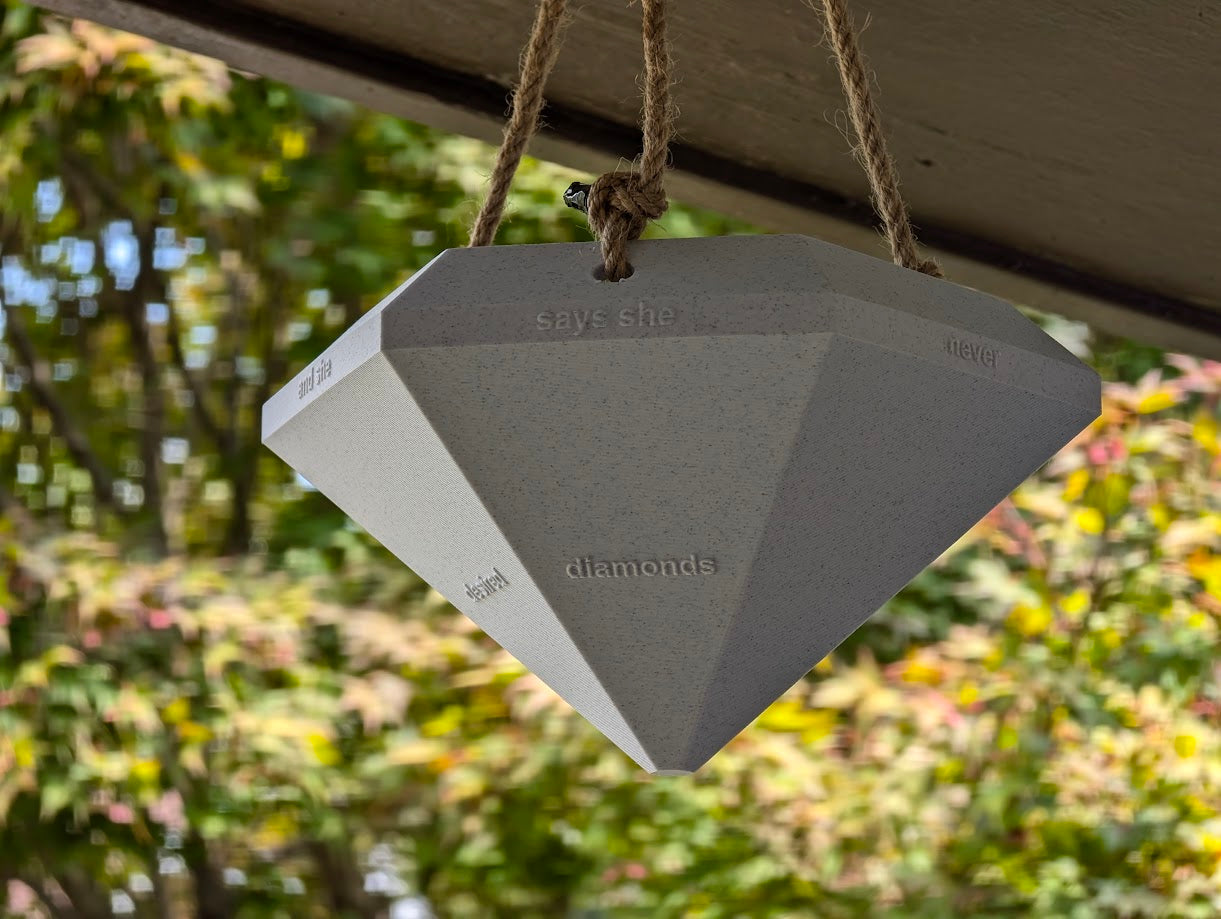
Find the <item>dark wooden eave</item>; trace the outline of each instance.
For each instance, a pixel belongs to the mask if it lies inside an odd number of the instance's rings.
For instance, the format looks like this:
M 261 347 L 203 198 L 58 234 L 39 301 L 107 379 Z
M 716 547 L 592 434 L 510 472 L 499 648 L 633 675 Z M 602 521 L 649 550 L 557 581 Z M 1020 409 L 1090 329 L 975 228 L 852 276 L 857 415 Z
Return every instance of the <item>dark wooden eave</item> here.
M 1221 359 L 1221 87 L 1221 4 L 1150 4 L 1141 0 L 1031 1 L 1022 5 L 1003 0 L 860 0 L 858 18 L 872 17 L 863 41 L 878 78 L 888 128 L 922 242 L 941 258 L 950 278 L 1020 303 L 1088 321 L 1099 328 L 1170 348 Z M 675 0 L 671 20 L 680 80 L 675 89 L 682 115 L 670 192 L 678 199 L 731 213 L 771 229 L 802 232 L 884 256 L 861 175 L 835 122 L 842 103 L 817 14 L 797 0 Z M 225 60 L 235 66 L 485 140 L 496 141 L 534 0 L 40 0 L 44 6 L 146 35 Z M 531 152 L 591 173 L 638 153 L 639 9 L 619 0 L 588 0 L 575 6 L 575 20 L 549 89 L 546 127 Z

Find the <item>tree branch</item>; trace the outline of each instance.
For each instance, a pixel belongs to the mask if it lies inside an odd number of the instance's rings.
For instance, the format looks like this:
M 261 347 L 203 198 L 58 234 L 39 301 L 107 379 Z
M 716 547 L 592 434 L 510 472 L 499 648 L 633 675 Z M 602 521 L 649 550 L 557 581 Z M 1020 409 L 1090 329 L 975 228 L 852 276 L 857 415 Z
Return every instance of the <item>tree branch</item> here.
M 61 168 L 66 179 L 88 187 L 106 209 L 119 216 L 132 221 L 134 227 L 137 221 L 125 201 L 119 187 L 90 166 L 86 159 L 69 147 L 64 146 L 61 158 Z
M 182 332 L 175 306 L 167 296 L 165 301 L 168 309 L 167 334 L 173 363 L 183 378 L 192 395 L 192 409 L 201 429 L 208 438 L 212 440 L 220 451 L 227 454 L 232 451 L 233 445 L 229 430 L 222 427 L 209 408 L 207 402 L 207 393 L 202 383 L 187 366 L 181 342 Z
M 89 472 L 95 499 L 100 505 L 116 508 L 113 489 L 113 480 L 98 456 L 91 449 L 87 439 L 76 425 L 65 406 L 57 397 L 46 362 L 38 357 L 33 341 L 14 308 L 6 306 L 5 311 L 9 336 L 21 361 L 30 372 L 30 388 L 36 399 L 49 412 L 54 430 L 64 441 L 70 454 L 76 462 Z
M 273 311 L 278 299 L 272 298 L 270 307 L 252 316 L 249 308 L 250 288 L 255 286 L 237 266 L 225 269 L 222 265 L 229 294 L 229 308 L 226 319 L 229 343 L 229 378 L 227 382 L 225 403 L 229 413 L 228 430 L 231 448 L 226 460 L 226 470 L 232 489 L 230 517 L 222 549 L 225 554 L 240 554 L 248 551 L 252 533 L 250 518 L 250 507 L 256 487 L 260 441 L 259 409 L 263 401 L 255 394 L 253 411 L 254 429 L 249 434 L 243 426 L 243 396 L 247 389 L 237 371 L 237 366 L 247 338 L 257 338 L 260 323 L 251 320 Z M 249 252 L 256 248 L 259 235 L 257 228 L 249 219 L 238 223 L 241 239 L 240 251 Z M 259 391 L 266 387 L 270 371 L 265 361 L 263 379 L 259 385 Z
M 144 421 L 141 442 L 141 459 L 144 469 L 145 508 L 152 521 L 151 539 L 155 553 L 166 555 L 169 548 L 161 481 L 161 442 L 164 430 L 165 406 L 160 370 L 146 318 L 146 304 L 153 298 L 165 300 L 163 284 L 153 268 L 154 226 L 138 218 L 125 201 L 121 189 L 74 150 L 65 147 L 60 165 L 66 182 L 76 198 L 82 202 L 86 199 L 85 188 L 101 203 L 103 210 L 130 221 L 138 242 L 140 265 L 139 281 L 135 289 L 120 298 L 136 361 L 141 371 Z M 161 296 L 155 297 L 159 285 Z
M 146 316 L 146 303 L 159 292 L 164 296 L 164 287 L 152 266 L 154 244 L 153 227 L 140 227 L 138 238 L 140 258 L 140 277 L 136 288 L 121 299 L 131 339 L 132 349 L 141 372 L 144 416 L 141 453 L 144 470 L 145 506 L 152 519 L 152 540 L 155 551 L 162 555 L 168 554 L 168 537 L 165 522 L 161 486 L 161 443 L 164 429 L 165 407 L 161 375 Z

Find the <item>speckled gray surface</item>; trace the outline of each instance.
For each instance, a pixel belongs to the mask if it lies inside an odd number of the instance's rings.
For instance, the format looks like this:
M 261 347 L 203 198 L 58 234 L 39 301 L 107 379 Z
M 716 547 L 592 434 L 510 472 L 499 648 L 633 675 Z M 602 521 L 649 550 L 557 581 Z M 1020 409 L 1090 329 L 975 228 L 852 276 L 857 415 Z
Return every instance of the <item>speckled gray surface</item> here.
M 649 240 L 633 247 L 634 277 L 615 285 L 594 281 L 595 244 L 449 249 L 364 317 L 264 406 L 263 441 L 651 772 L 694 771 L 1099 413 L 1100 379 L 1007 303 L 803 236 Z

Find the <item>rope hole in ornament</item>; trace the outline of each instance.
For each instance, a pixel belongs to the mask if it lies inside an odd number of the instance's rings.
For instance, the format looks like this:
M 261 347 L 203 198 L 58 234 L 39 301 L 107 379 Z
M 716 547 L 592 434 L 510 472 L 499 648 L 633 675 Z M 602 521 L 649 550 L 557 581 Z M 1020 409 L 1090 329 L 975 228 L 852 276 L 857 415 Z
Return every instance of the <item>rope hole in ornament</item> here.
M 592 271 L 592 277 L 599 282 L 608 281 L 606 267 L 602 262 L 599 262 Z M 626 281 L 635 275 L 635 267 L 629 263 L 627 267 L 626 273 L 623 278 L 619 279 L 619 282 Z

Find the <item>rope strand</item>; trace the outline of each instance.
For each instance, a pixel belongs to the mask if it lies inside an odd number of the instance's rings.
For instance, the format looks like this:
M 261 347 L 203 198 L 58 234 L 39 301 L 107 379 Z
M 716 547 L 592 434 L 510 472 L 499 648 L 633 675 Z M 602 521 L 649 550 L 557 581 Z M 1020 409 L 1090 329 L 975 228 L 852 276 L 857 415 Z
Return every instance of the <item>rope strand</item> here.
M 872 94 L 869 75 L 859 46 L 855 29 L 844 0 L 822 0 L 828 36 L 835 55 L 849 113 L 859 144 L 855 151 L 867 174 L 875 207 L 896 264 L 939 278 L 944 276 L 936 259 L 922 259 L 918 251 L 907 207 L 900 190 L 896 166 L 887 146 L 877 106 Z
M 566 13 L 566 0 L 540 0 L 529 41 L 522 56 L 518 86 L 513 97 L 511 114 L 504 130 L 504 137 L 496 159 L 489 185 L 489 190 L 472 230 L 469 243 L 471 247 L 491 245 L 501 222 L 512 182 L 529 142 L 537 130 L 541 112 L 545 102 L 544 87 L 556 60 L 568 20 Z
M 672 62 L 667 32 L 664 0 L 641 0 L 645 82 L 642 119 L 642 153 L 638 167 L 630 171 L 606 173 L 594 181 L 588 196 L 588 216 L 590 228 L 601 244 L 604 280 L 615 281 L 628 277 L 632 270 L 627 256 L 629 243 L 639 238 L 650 221 L 661 217 L 669 207 L 663 183 L 668 164 L 670 143 L 674 131 L 675 111 L 669 94 Z
M 642 0 L 642 36 L 646 81 L 642 119 L 642 154 L 640 168 L 642 180 L 646 185 L 655 185 L 663 195 L 662 183 L 669 158 L 669 145 L 673 135 L 676 115 L 670 94 L 672 60 L 669 44 L 664 0 Z
M 601 244 L 604 279 L 616 282 L 631 275 L 628 244 L 639 238 L 650 221 L 659 218 L 669 208 L 664 183 L 676 115 L 670 96 L 672 62 L 667 34 L 665 0 L 641 0 L 645 78 L 642 118 L 642 154 L 635 169 L 601 175 L 583 197 L 592 231 Z M 865 63 L 845 0 L 821 0 L 825 21 L 858 144 L 854 151 L 868 175 L 873 201 L 896 264 L 936 277 L 944 277 L 937 261 L 920 257 L 906 204 L 900 190 L 896 166 L 889 152 Z M 567 20 L 565 0 L 540 0 L 530 36 L 522 57 L 519 82 L 489 185 L 489 191 L 471 233 L 470 246 L 491 245 L 502 218 L 512 180 L 537 126 L 544 103 L 544 86 L 556 60 Z

